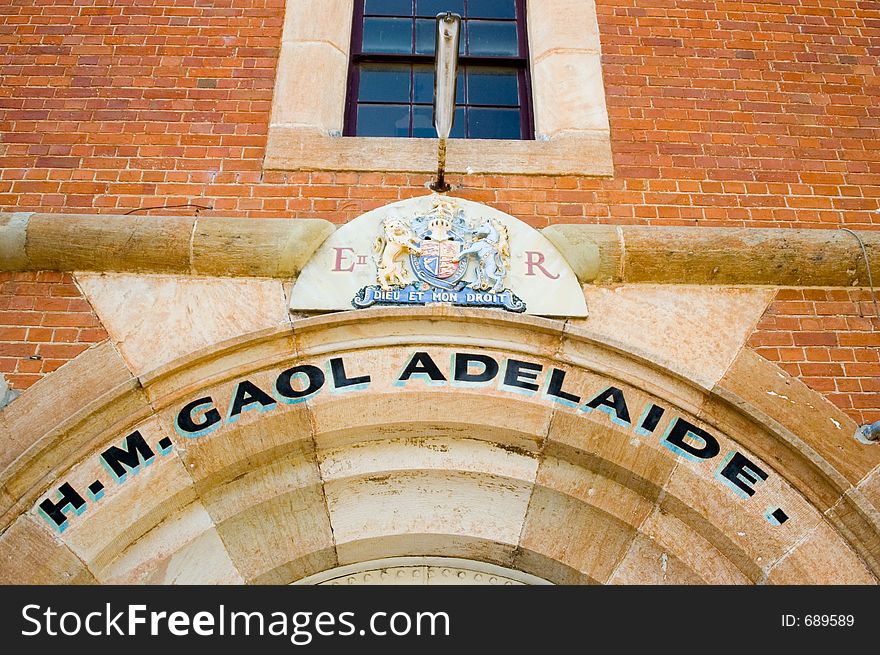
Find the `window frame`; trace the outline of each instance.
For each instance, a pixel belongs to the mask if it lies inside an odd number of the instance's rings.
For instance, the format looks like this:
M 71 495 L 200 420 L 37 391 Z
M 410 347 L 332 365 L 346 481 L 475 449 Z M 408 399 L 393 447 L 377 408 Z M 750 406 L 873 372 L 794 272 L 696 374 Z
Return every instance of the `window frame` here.
M 525 0 L 535 140 L 454 139 L 447 152 L 448 173 L 607 176 L 614 175 L 595 0 Z M 263 168 L 268 170 L 405 172 L 434 173 L 437 163 L 437 138 L 342 137 L 355 0 L 288 0 L 278 63 Z
M 357 137 L 357 113 L 359 100 L 360 65 L 370 63 L 412 65 L 433 65 L 434 56 L 425 54 L 369 53 L 363 51 L 363 28 L 366 0 L 355 0 L 351 33 L 350 58 L 345 104 L 345 113 L 342 135 L 346 137 Z M 517 74 L 520 121 L 520 140 L 533 140 L 535 136 L 529 63 L 527 6 L 525 0 L 514 0 L 516 16 L 513 20 L 517 27 L 517 56 L 482 56 L 460 55 L 459 66 L 492 67 L 515 69 Z M 406 137 L 396 136 L 392 138 L 427 138 L 411 136 Z M 414 15 L 412 20 L 418 20 L 420 16 Z

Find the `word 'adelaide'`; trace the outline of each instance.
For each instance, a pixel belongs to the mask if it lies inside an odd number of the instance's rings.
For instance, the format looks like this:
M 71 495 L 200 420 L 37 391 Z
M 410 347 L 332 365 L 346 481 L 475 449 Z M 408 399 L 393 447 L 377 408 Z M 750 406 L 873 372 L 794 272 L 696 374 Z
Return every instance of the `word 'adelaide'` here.
M 527 395 L 542 394 L 542 398 L 587 415 L 599 412 L 606 414 L 612 423 L 632 431 L 641 438 L 656 434 L 664 418 L 671 418 L 659 442 L 672 453 L 694 462 L 712 461 L 722 453 L 719 440 L 707 431 L 653 402 L 648 402 L 635 422 L 624 392 L 616 386 L 609 386 L 583 397 L 566 388 L 566 370 L 508 357 L 501 362 L 488 354 L 456 352 L 445 373 L 427 351 L 417 351 L 410 356 L 394 381 L 394 386 L 401 387 L 416 379 L 435 385 L 451 385 L 459 387 L 479 387 L 495 384 L 500 391 Z M 373 380 L 370 374 L 353 375 L 342 357 L 328 359 L 323 367 L 312 364 L 298 364 L 280 372 L 269 389 L 246 379 L 235 384 L 224 415 L 213 396 L 198 398 L 181 407 L 174 420 L 174 432 L 186 439 L 198 439 L 238 420 L 249 411 L 269 412 L 281 405 L 301 403 L 327 389 L 337 393 L 367 389 Z M 169 454 L 173 448 L 171 438 L 163 437 L 153 448 L 138 430 L 125 437 L 120 445 L 107 448 L 99 456 L 100 463 L 116 484 L 121 484 L 160 456 Z M 725 454 L 715 472 L 715 478 L 744 500 L 754 496 L 756 486 L 768 478 L 768 473 L 742 453 L 735 450 Z M 88 502 L 68 481 L 57 487 L 57 500 L 45 498 L 38 506 L 38 512 L 60 533 L 69 526 L 69 511 L 78 516 L 87 510 Z M 105 483 L 96 479 L 87 489 L 88 500 L 94 504 L 104 496 Z M 781 508 L 770 507 L 763 515 L 772 525 L 780 525 L 789 519 Z

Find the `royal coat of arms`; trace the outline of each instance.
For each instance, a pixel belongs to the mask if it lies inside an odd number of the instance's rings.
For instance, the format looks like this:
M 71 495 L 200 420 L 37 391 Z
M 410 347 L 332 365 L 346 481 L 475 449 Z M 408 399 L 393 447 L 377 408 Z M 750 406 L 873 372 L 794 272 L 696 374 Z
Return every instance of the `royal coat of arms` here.
M 457 209 L 452 199 L 436 197 L 429 211 L 410 218 L 391 217 L 382 222 L 382 233 L 373 242 L 373 257 L 377 272 L 377 284 L 363 287 L 351 302 L 355 308 L 363 308 L 375 305 L 424 305 L 430 303 L 445 303 L 466 306 L 498 307 L 514 312 L 525 312 L 525 304 L 505 286 L 510 264 L 509 231 L 498 219 L 481 219 L 472 224 L 467 221 L 463 210 Z

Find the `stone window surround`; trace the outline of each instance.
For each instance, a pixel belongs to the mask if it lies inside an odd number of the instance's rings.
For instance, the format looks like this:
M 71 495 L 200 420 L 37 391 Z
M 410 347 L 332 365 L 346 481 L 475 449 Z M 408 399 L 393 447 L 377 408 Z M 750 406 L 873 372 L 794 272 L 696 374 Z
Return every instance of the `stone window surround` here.
M 612 176 L 613 170 L 609 128 L 602 76 L 599 34 L 594 0 L 526 0 L 535 132 L 535 140 L 453 140 L 448 149 L 447 171 L 457 173 L 483 173 Z M 432 172 L 436 169 L 437 139 L 379 137 L 342 137 L 354 0 L 291 0 L 287 1 L 264 168 L 284 170 L 327 170 Z

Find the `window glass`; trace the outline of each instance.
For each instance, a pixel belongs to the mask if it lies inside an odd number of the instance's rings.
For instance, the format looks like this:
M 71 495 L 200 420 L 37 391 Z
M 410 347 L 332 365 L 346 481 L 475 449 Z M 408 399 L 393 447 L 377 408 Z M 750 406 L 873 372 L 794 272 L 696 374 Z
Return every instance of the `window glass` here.
M 405 65 L 365 65 L 361 68 L 358 101 L 386 102 L 410 102 L 410 67 Z
M 433 55 L 435 51 L 437 26 L 436 28 L 436 19 L 420 19 L 416 20 L 416 47 L 415 52 L 418 54 L 428 54 Z M 463 22 L 461 28 L 459 39 L 459 55 L 461 56 L 465 54 L 467 23 Z
M 366 0 L 364 14 L 367 15 L 381 15 L 404 16 L 411 15 L 412 9 L 412 0 Z
M 520 101 L 519 94 L 518 74 L 515 70 L 500 68 L 482 68 L 470 67 L 467 73 L 467 84 L 468 104 L 477 105 L 518 106 Z
M 469 0 L 468 5 L 468 16 L 471 18 L 497 18 L 516 19 L 516 5 L 515 0 Z
M 367 105 L 359 105 L 357 111 L 357 134 L 361 136 L 409 136 L 410 120 L 410 105 L 375 105 L 369 104 Z
M 363 52 L 392 53 L 412 53 L 412 20 L 404 18 L 368 18 L 363 20 Z
M 521 138 L 520 115 L 519 109 L 488 109 L 472 107 L 468 109 L 468 138 L 495 139 L 517 139 Z
M 444 13 L 448 11 L 459 14 L 461 16 L 465 16 L 464 0 L 416 0 L 416 16 L 427 16 L 436 17 L 437 14 Z
M 436 138 L 437 134 L 433 124 L 433 110 L 432 106 L 418 105 L 413 107 L 413 137 L 430 138 Z M 464 108 L 456 108 L 455 113 L 454 122 L 452 130 L 450 134 L 450 138 L 465 138 L 465 112 Z
M 452 136 L 458 138 L 533 139 L 528 82 L 529 71 L 525 41 L 524 0 L 355 0 L 355 16 L 363 15 L 362 22 L 355 24 L 352 39 L 352 58 L 344 135 L 437 137 L 433 125 L 434 55 L 436 35 L 436 15 L 450 10 L 462 15 L 455 117 Z
M 414 69 L 414 83 L 413 102 L 431 104 L 433 103 L 434 81 L 434 71 L 433 67 L 427 66 L 416 66 Z M 457 76 L 456 95 L 456 104 L 462 104 L 465 102 L 465 73 L 463 69 L 460 69 Z
M 511 22 L 491 21 L 475 21 L 468 21 L 467 46 L 467 54 L 474 56 L 517 56 L 519 49 L 517 37 L 516 24 Z

